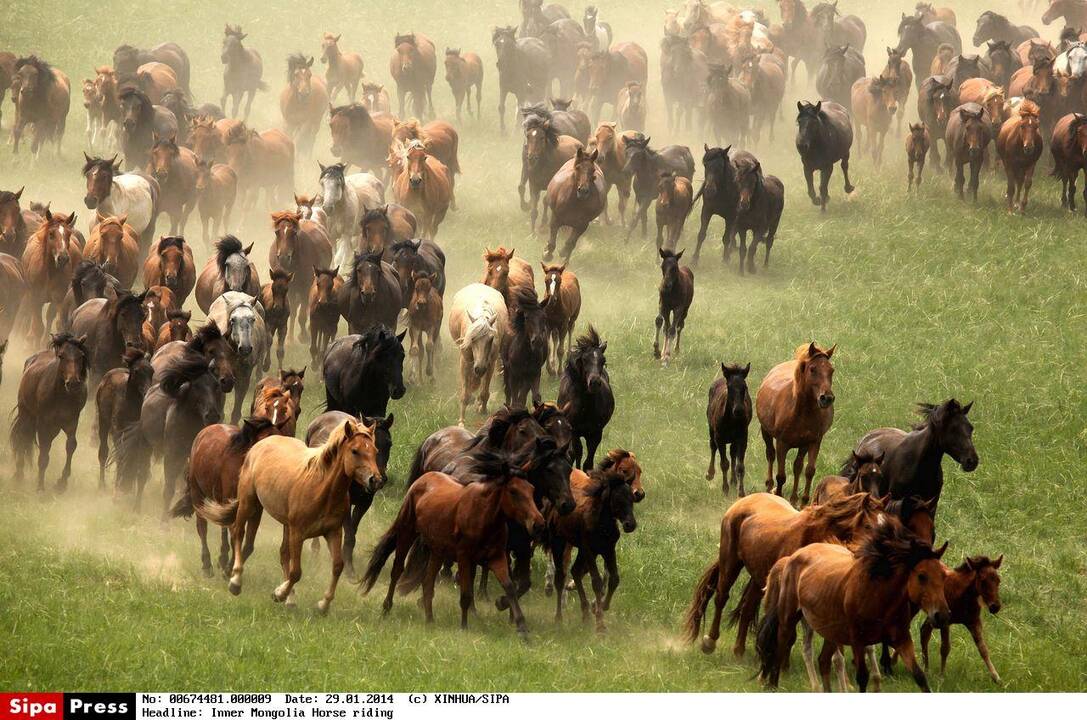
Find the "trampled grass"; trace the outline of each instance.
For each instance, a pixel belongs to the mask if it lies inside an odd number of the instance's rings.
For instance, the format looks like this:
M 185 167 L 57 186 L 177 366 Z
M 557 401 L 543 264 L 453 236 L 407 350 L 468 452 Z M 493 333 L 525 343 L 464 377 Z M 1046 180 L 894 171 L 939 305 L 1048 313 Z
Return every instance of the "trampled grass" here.
M 820 456 L 819 475 L 833 472 L 862 432 L 881 425 L 906 426 L 916 401 L 971 400 L 981 467 L 969 476 L 949 463 L 937 534 L 951 541 L 950 556 L 1005 553 L 1002 614 L 985 619 L 992 656 L 1008 690 L 1082 690 L 1086 685 L 1084 644 L 1087 621 L 1081 466 L 1087 433 L 1084 219 L 1061 213 L 1045 156 L 1027 217 L 1009 216 L 1002 207 L 1003 178 L 987 173 L 978 206 L 955 202 L 948 177 L 930 166 L 921 192 L 907 196 L 900 138 L 890 137 L 882 170 L 856 153 L 854 198 L 845 199 L 836 175 L 827 214 L 808 203 L 792 141 L 792 102 L 814 91 L 791 88 L 776 140 L 755 148 L 766 169 L 786 182 L 786 211 L 769 271 L 745 279 L 720 265 L 716 222 L 696 276 L 696 296 L 678 359 L 663 369 L 650 356 L 658 279 L 652 239 L 625 241 L 619 228 L 592 226 L 572 260 L 585 296 L 581 319 L 603 330 L 618 406 L 604 443 L 635 450 L 644 466 L 648 497 L 638 508 L 639 529 L 620 543 L 621 585 L 603 638 L 569 614 L 562 628 L 552 623 L 553 603 L 536 586 L 524 603 L 532 638 L 521 644 L 503 617 L 484 601 L 468 632 L 457 630 L 455 592 L 440 586 L 434 627 L 426 627 L 414 598 L 400 599 L 388 619 L 380 617 L 380 601 L 344 583 L 327 619 L 311 610 L 327 580 L 328 558 L 304 555 L 299 611 L 289 612 L 269 599 L 279 575 L 276 523 L 265 523 L 239 599 L 229 595 L 221 578 L 203 579 L 192 523 L 158 521 L 158 474 L 140 517 L 97 494 L 90 410 L 84 414 L 74 487 L 63 497 L 37 497 L 30 482 L 13 487 L 9 450 L 0 450 L 7 469 L 0 472 L 0 635 L 0 685 L 13 689 L 295 689 L 758 690 L 752 660 L 733 660 L 727 631 L 717 654 L 707 657 L 679 640 L 679 622 L 697 575 L 716 553 L 718 519 L 731 500 L 706 480 L 705 392 L 721 361 L 752 362 L 752 391 L 767 370 L 809 339 L 837 344 L 837 416 Z M 325 29 L 344 33 L 343 46 L 363 53 L 368 78 L 385 81 L 393 33 L 415 29 L 446 45 L 476 50 L 485 59 L 485 119 L 460 125 L 463 175 L 458 181 L 458 206 L 439 233 L 453 290 L 478 277 L 482 247 L 505 244 L 535 262 L 541 251 L 515 201 L 519 137 L 498 135 L 495 113 L 497 83 L 490 27 L 517 22 L 516 2 L 353 3 L 318 0 L 303 6 L 242 0 L 222 7 L 196 3 L 48 0 L 0 7 L 0 48 L 41 53 L 79 83 L 122 42 L 179 41 L 191 55 L 198 100 L 217 100 L 221 85 L 218 52 L 223 22 L 240 23 L 263 55 L 271 92 L 258 96 L 251 125 L 274 126 L 286 54 L 299 48 L 313 54 Z M 412 451 L 428 433 L 456 420 L 455 359 L 447 346 L 435 387 L 411 387 L 395 411 L 392 480 L 361 525 L 361 556 L 396 511 Z M 86 217 L 79 166 L 84 115 L 75 98 L 62 160 L 44 156 L 35 164 L 0 147 L 0 185 Z M 683 141 L 700 157 L 700 133 L 668 134 L 661 111 L 657 61 L 662 1 L 603 6 L 618 39 L 636 39 L 649 50 L 653 145 Z M 966 634 L 958 629 L 946 677 L 932 679 L 945 692 L 994 689 Z M 869 24 L 869 64 L 881 63 L 905 1 L 885 9 L 850 3 Z M 271 233 L 266 206 L 246 212 L 232 230 L 257 245 L 262 270 Z M 9 350 L 0 409 L 12 409 L 25 345 Z M 747 460 L 749 489 L 763 483 L 763 450 L 754 424 Z M 304 422 L 318 413 L 323 390 L 309 378 Z M 981 5 L 955 3 L 966 36 Z M 451 95 L 439 77 L 434 96 L 440 111 L 451 116 Z M 797 660 L 783 682 L 790 691 L 807 688 Z M 298 171 L 299 190 L 314 185 L 316 165 L 308 160 Z M 318 159 L 330 160 L 325 132 L 318 138 Z M 308 355 L 295 344 L 287 359 L 298 366 Z M 913 682 L 898 676 L 888 688 L 912 691 Z M 57 444 L 49 477 L 54 479 L 63 453 Z M 691 222 L 683 238 L 690 248 L 696 228 Z

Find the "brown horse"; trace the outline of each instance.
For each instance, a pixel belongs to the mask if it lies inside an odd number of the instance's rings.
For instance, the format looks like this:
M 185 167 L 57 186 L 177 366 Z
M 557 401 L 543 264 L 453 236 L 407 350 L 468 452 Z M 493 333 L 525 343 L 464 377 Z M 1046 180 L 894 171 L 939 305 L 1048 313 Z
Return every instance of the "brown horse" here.
M 657 228 L 656 243 L 658 250 L 665 248 L 673 252 L 677 249 L 685 222 L 693 206 L 693 188 L 690 180 L 674 172 L 661 171 L 658 186 L 658 192 L 655 207 L 655 215 Z M 667 241 L 665 241 L 664 232 L 667 227 Z
M 950 114 L 945 135 L 945 142 L 949 155 L 955 167 L 954 190 L 960 200 L 965 199 L 964 187 L 966 182 L 964 168 L 969 163 L 971 174 L 969 188 L 973 200 L 976 204 L 982 164 L 987 154 L 988 145 L 992 138 L 990 121 L 983 107 L 975 103 L 966 103 L 959 106 Z
M 150 356 L 141 350 L 129 348 L 123 356 L 124 367 L 112 369 L 103 376 L 97 387 L 95 396 L 96 416 L 96 429 L 98 437 L 99 491 L 104 490 L 106 485 L 105 476 L 110 457 L 110 439 L 117 446 L 124 428 L 139 420 L 144 397 L 152 383 L 153 369 L 150 363 Z
M 236 498 L 240 470 L 249 449 L 263 438 L 282 434 L 280 427 L 269 417 L 251 417 L 245 419 L 241 427 L 227 424 L 216 424 L 205 427 L 194 439 L 186 472 L 186 488 L 169 512 L 172 517 L 190 517 L 207 499 L 217 503 L 228 503 Z M 197 513 L 196 529 L 201 545 L 202 572 L 209 578 L 212 574 L 211 555 L 207 542 L 208 521 Z M 231 566 L 227 527 L 221 529 L 221 540 L 218 566 L 225 577 L 229 576 Z M 247 557 L 253 549 L 249 545 L 243 551 Z
M 511 306 L 513 297 L 523 288 L 534 289 L 534 277 L 531 265 L 521 258 L 514 256 L 516 248 L 508 249 L 501 245 L 495 249 L 486 248 L 483 254 L 484 266 L 484 271 L 480 282 L 495 289 L 501 294 L 507 306 Z
M 853 115 L 856 121 L 855 133 L 862 150 L 866 145 L 870 150 L 874 163 L 878 168 L 881 164 L 885 137 L 898 110 L 898 101 L 896 95 L 896 86 L 893 79 L 881 75 L 876 77 L 858 79 L 851 87 L 851 103 Z
M 421 237 L 426 240 L 433 240 L 453 200 L 453 177 L 452 170 L 431 154 L 420 140 L 411 140 L 406 145 L 399 142 L 396 146 L 396 153 L 400 157 L 403 169 L 394 181 L 394 191 L 397 201 L 421 219 Z
M 322 47 L 321 62 L 328 65 L 325 77 L 329 99 L 333 100 L 341 89 L 347 93 L 350 101 L 354 103 L 359 83 L 362 78 L 364 65 L 362 57 L 357 52 L 342 52 L 338 44 L 343 35 L 324 32 L 322 39 Z
M 399 114 L 404 116 L 406 96 L 411 93 L 414 114 L 421 118 L 435 113 L 431 94 L 436 71 L 436 53 L 434 43 L 426 36 L 420 33 L 410 33 L 403 35 L 397 34 L 394 41 L 394 51 L 389 63 L 390 74 L 396 83 L 399 103 Z
M 739 499 L 728 508 L 721 522 L 718 559 L 707 568 L 696 586 L 694 595 L 685 617 L 685 636 L 690 643 L 697 640 L 709 600 L 714 597 L 715 606 L 713 622 L 702 640 L 702 652 L 713 653 L 720 634 L 721 616 L 731 589 L 742 570 L 746 569 L 750 578 L 730 622 L 740 622 L 733 653 L 739 657 L 744 653 L 748 629 L 756 616 L 768 574 L 778 560 L 811 543 L 834 541 L 853 544 L 876 525 L 884 510 L 882 502 L 865 493 L 835 498 L 825 504 L 807 507 L 799 512 L 781 498 L 765 493 L 755 493 Z
M 1053 174 L 1061 179 L 1061 207 L 1075 212 L 1076 181 L 1081 170 L 1087 173 L 1087 114 L 1075 112 L 1066 114 L 1056 124 L 1052 133 L 1050 148 L 1054 162 Z M 1087 216 L 1087 181 L 1085 181 L 1084 196 L 1084 211 Z
M 391 116 L 391 101 L 388 93 L 383 84 L 377 83 L 371 83 L 363 82 L 362 87 L 363 87 L 362 96 L 360 100 L 362 106 L 372 113 L 381 113 Z
M 625 225 L 626 206 L 630 195 L 632 179 L 632 174 L 627 168 L 627 161 L 625 150 L 624 137 L 627 133 L 620 134 L 617 130 L 617 124 L 613 122 L 603 122 L 598 125 L 589 146 L 599 151 L 597 163 L 602 169 L 605 183 L 605 206 L 603 212 L 605 224 L 611 224 L 611 218 L 608 212 L 607 196 L 614 185 L 618 195 L 618 209 L 620 225 Z
M 924 122 L 910 124 L 905 143 L 908 165 L 908 190 L 913 189 L 916 165 L 916 184 L 920 189 L 925 161 L 931 144 L 930 132 Z
M 99 213 L 96 218 L 97 222 L 91 229 L 86 246 L 83 251 L 83 258 L 98 263 L 103 271 L 115 277 L 123 288 L 131 288 L 136 278 L 139 268 L 139 239 L 137 233 L 127 222 L 127 215 L 115 216 L 104 216 Z
M 5 253 L 0 253 L 0 309 L 0 344 L 6 346 L 19 314 L 20 309 L 27 292 L 26 280 L 19 259 Z M 0 361 L 2 361 L 2 353 L 0 353 Z
M 248 120 L 251 108 L 256 91 L 266 89 L 267 85 L 262 81 L 263 63 L 260 53 L 253 49 L 244 47 L 242 42 L 248 35 L 242 32 L 240 26 L 230 26 L 228 23 L 225 27 L 221 51 L 221 61 L 224 67 L 223 76 L 223 91 L 219 106 L 226 112 L 228 96 L 233 99 L 233 108 L 230 112 L 230 117 L 237 117 L 241 101 L 248 95 L 243 120 Z
M 830 667 L 834 653 L 843 646 L 852 648 L 858 688 L 863 692 L 867 689 L 869 673 L 866 661 L 866 647 L 885 640 L 895 648 L 921 690 L 929 692 L 926 675 L 917 662 L 909 626 L 918 608 L 939 628 L 947 624 L 950 614 L 944 591 L 945 566 L 940 560 L 948 544 L 937 550 L 895 520 L 885 519 L 854 553 L 841 545 L 819 542 L 805 546 L 777 563 L 768 577 L 763 619 L 757 641 L 763 680 L 776 687 L 782 666 L 795 639 L 797 622 L 802 619 L 811 630 L 825 638 L 818 664 L 824 690 L 830 690 Z M 817 688 L 809 633 L 805 639 L 805 658 L 813 688 Z
M 388 113 L 369 109 L 361 104 L 354 103 L 349 105 L 329 108 L 329 124 L 332 142 L 329 152 L 343 162 L 357 165 L 363 170 L 374 171 L 385 165 L 391 141 L 392 132 L 397 120 L 394 116 Z
M 602 213 L 606 200 L 606 194 L 603 173 L 597 165 L 598 150 L 587 153 L 578 146 L 575 156 L 561 166 L 548 184 L 545 203 L 550 212 L 549 239 L 542 258 L 546 261 L 551 261 L 556 245 L 558 232 L 563 227 L 570 227 L 570 232 L 562 250 L 564 261 L 568 263 L 578 240 L 588 228 L 589 224 Z
M 22 268 L 29 292 L 22 305 L 30 313 L 29 332 L 28 338 L 33 346 L 38 346 L 45 332 L 52 326 L 59 307 L 68 291 L 74 269 L 82 261 L 82 249 L 75 237 L 75 213 L 66 216 L 46 208 L 42 224 L 29 238 L 21 259 Z M 47 303 L 49 307 L 44 326 L 42 320 L 42 309 Z
M 535 115 L 529 115 L 523 122 L 525 140 L 522 149 L 522 171 L 518 191 L 522 211 L 528 211 L 530 215 L 530 229 L 535 233 L 539 199 L 540 194 L 546 190 L 551 180 L 559 169 L 576 155 L 576 151 L 582 147 L 581 142 L 571 136 L 561 135 L 549 120 Z M 530 199 L 526 201 L 524 194 L 527 185 Z M 545 203 L 545 220 L 547 208 Z
M 37 213 L 28 209 L 24 210 L 20 206 L 20 201 L 24 188 L 20 188 L 17 192 L 7 191 L 0 191 L 0 251 L 14 257 L 21 257 L 32 229 L 36 228 L 42 219 Z
M 254 417 L 268 417 L 279 430 L 279 434 L 294 437 L 296 433 L 300 405 L 296 403 L 289 388 L 285 386 L 281 380 L 268 376 L 260 380 L 257 385 L 251 407 L 250 415 Z M 281 371 L 281 379 L 287 371 Z
M 318 222 L 302 219 L 301 213 L 275 212 L 271 214 L 275 238 L 269 250 L 269 267 L 273 270 L 280 270 L 291 274 L 288 299 L 291 322 L 290 327 L 293 335 L 295 319 L 299 327 L 298 337 L 301 342 L 306 331 L 307 315 L 305 311 L 307 304 L 310 284 L 307 279 L 310 268 L 327 268 L 332 261 L 333 249 L 325 227 Z
M 289 434 L 293 436 L 296 422 L 301 413 L 301 400 L 304 390 L 304 383 L 306 368 L 297 369 L 289 368 L 279 372 L 279 377 L 266 376 L 258 382 L 255 388 L 254 399 L 251 409 L 251 415 L 256 415 L 261 406 L 274 407 L 274 398 L 272 404 L 260 401 L 266 388 L 274 388 L 288 395 L 294 411 L 294 418 L 291 422 Z M 269 417 L 273 413 L 267 413 Z
M 282 370 L 289 322 L 292 318 L 292 305 L 288 296 L 294 273 L 279 269 L 272 269 L 270 275 L 270 282 L 264 284 L 261 289 L 259 299 L 264 311 L 265 324 L 269 334 L 269 341 L 273 343 L 278 336 L 278 342 L 276 347 L 277 367 Z
M 443 120 L 435 120 L 423 125 L 415 117 L 403 122 L 397 122 L 393 129 L 388 163 L 396 176 L 402 169 L 402 163 L 396 149 L 398 143 L 406 144 L 413 139 L 421 142 L 428 152 L 448 168 L 450 172 L 450 180 L 461 171 L 458 158 L 459 136 L 451 124 Z
M 794 482 L 790 502 L 796 505 L 801 469 L 803 465 L 806 484 L 801 504 L 809 503 L 816 462 L 823 437 L 833 422 L 835 397 L 832 387 L 834 368 L 831 361 L 836 345 L 828 349 L 812 343 L 797 348 L 794 359 L 775 366 L 763 379 L 756 396 L 756 411 L 766 449 L 767 462 L 766 489 L 780 496 L 786 481 L 785 464 L 788 451 L 796 447 L 797 455 L 793 465 Z M 777 463 L 776 477 L 774 471 L 775 458 Z
M 226 150 L 227 162 L 239 178 L 243 206 L 256 203 L 259 190 L 264 188 L 266 204 L 281 205 L 293 197 L 295 150 L 294 142 L 280 129 L 271 129 L 259 133 L 242 125 L 232 130 L 227 139 Z
M 515 457 L 487 448 L 477 449 L 468 462 L 473 473 L 481 476 L 481 480 L 464 484 L 441 472 L 427 472 L 412 483 L 395 521 L 380 539 L 372 554 L 362 582 L 363 592 L 370 592 L 389 556 L 395 552 L 389 587 L 382 610 L 388 613 L 409 552 L 418 552 L 420 543 L 424 543 L 429 551 L 423 582 L 422 600 L 427 622 L 433 622 L 432 603 L 436 576 L 444 561 L 457 561 L 462 628 L 466 628 L 468 612 L 473 604 L 473 589 L 476 566 L 481 565 L 492 572 L 502 586 L 519 634 L 527 637 L 527 627 L 518 600 L 517 588 L 510 578 L 507 548 L 508 522 L 521 524 L 537 539 L 545 529 L 545 521 L 534 501 L 534 490 L 528 479 L 541 466 L 540 454 L 534 445 Z
M 196 185 L 197 207 L 199 211 L 205 248 L 211 249 L 211 239 L 227 231 L 237 193 L 238 181 L 237 174 L 229 165 L 198 159 L 197 164 Z
M 619 119 L 619 124 L 626 130 L 643 132 L 645 128 L 647 109 L 646 110 L 645 88 L 641 82 L 634 80 L 630 80 L 620 89 L 615 103 L 616 113 Z
M 646 51 L 636 43 L 630 42 L 614 43 L 611 48 L 592 53 L 586 60 L 587 64 L 589 114 L 595 121 L 599 121 L 602 105 L 615 103 L 620 91 L 628 81 L 637 81 L 645 88 L 648 75 L 648 63 Z
M 1025 213 L 1035 166 L 1042 153 L 1043 146 L 1038 105 L 1029 99 L 1024 99 L 1014 114 L 1003 123 L 996 138 L 996 151 L 1001 160 L 1007 179 L 1006 200 L 1008 210 Z
M 415 380 L 421 383 L 423 379 L 423 356 L 426 355 L 426 375 L 429 380 L 433 380 L 433 365 L 435 352 L 440 344 L 440 334 L 443 315 L 443 298 L 434 285 L 439 277 L 434 273 L 419 273 L 412 270 L 411 277 L 412 285 L 407 307 L 408 315 L 408 328 L 411 344 L 409 354 L 415 358 Z
M 962 564 L 953 570 L 945 568 L 944 591 L 950 611 L 950 619 L 947 625 L 941 627 L 940 670 L 943 675 L 950 648 L 950 625 L 958 624 L 963 625 L 969 630 L 981 657 L 993 681 L 1000 685 L 1001 679 L 989 657 L 988 648 L 984 638 L 980 611 L 984 607 L 994 615 L 1001 610 L 999 591 L 1001 579 L 998 571 L 1003 561 L 1003 554 L 993 560 L 985 556 L 966 557 Z M 920 640 L 924 665 L 929 668 L 928 645 L 934 626 L 927 617 L 920 630 Z
M 196 510 L 198 514 L 219 525 L 230 525 L 234 560 L 229 585 L 232 594 L 241 594 L 244 564 L 243 543 L 252 546 L 262 514 L 266 511 L 284 526 L 280 552 L 284 581 L 273 593 L 274 601 L 294 605 L 292 590 L 301 577 L 301 558 L 304 541 L 312 537 L 325 537 L 332 560 L 332 582 L 316 608 L 324 615 L 329 610 L 344 563 L 341 552 L 343 518 L 350 508 L 349 486 L 356 482 L 372 490 L 384 482 L 377 460 L 373 427 L 347 419 L 320 448 L 308 448 L 304 442 L 292 437 L 271 436 L 250 448 L 240 469 L 236 499 L 221 504 L 207 498 Z
M 31 151 L 36 157 L 45 143 L 52 142 L 59 158 L 70 102 L 70 83 L 67 75 L 34 55 L 17 59 L 14 66 L 14 77 L 11 83 L 13 100 L 16 110 L 16 117 L 12 130 L 13 153 L 18 154 L 21 137 L 27 125 L 33 125 L 33 135 L 31 143 Z
M 545 323 L 547 328 L 550 346 L 547 361 L 548 374 L 557 375 L 561 369 L 565 358 L 564 348 L 573 345 L 573 333 L 581 308 L 581 296 L 579 280 L 573 272 L 568 270 L 566 264 L 558 265 L 550 265 L 541 262 L 544 287 Z
M 663 364 L 667 365 L 674 353 L 679 354 L 681 335 L 685 325 L 686 317 L 694 298 L 694 274 L 690 266 L 679 266 L 684 250 L 677 253 L 664 249 L 658 249 L 661 260 L 662 277 L 658 290 L 659 297 L 658 314 L 655 321 L 656 331 L 653 347 L 654 357 L 662 360 Z M 662 325 L 665 333 L 665 345 L 662 353 L 659 343 Z
M 167 343 L 176 341 L 189 342 L 194 337 L 189 324 L 192 315 L 190 311 L 170 310 L 167 314 L 167 320 L 159 327 L 154 347 L 156 351 Z
M 889 82 L 893 88 L 894 97 L 900 109 L 904 109 L 910 90 L 914 83 L 914 76 L 909 62 L 905 59 L 903 54 L 895 48 L 887 47 L 888 58 L 887 63 L 879 75 Z M 897 123 L 898 133 L 901 134 L 905 112 L 899 112 Z
M 90 299 L 74 310 L 70 319 L 71 332 L 86 336 L 85 344 L 88 354 L 88 366 L 92 384 L 96 387 L 98 381 L 108 370 L 122 366 L 124 353 L 130 348 L 150 350 L 144 346 L 143 326 L 148 316 L 147 309 L 144 305 L 145 293 L 135 295 L 126 290 L 119 290 L 107 297 Z
M 483 81 L 483 68 L 481 58 L 475 52 L 466 52 L 462 53 L 460 49 L 447 49 L 445 55 L 445 78 L 451 89 L 456 105 L 456 116 L 459 124 L 461 120 L 461 109 L 466 97 L 468 101 L 467 107 L 469 115 L 472 115 L 471 91 L 474 86 L 476 93 L 476 107 L 474 115 L 477 120 L 481 117 L 481 96 Z
M 852 479 L 839 475 L 827 475 L 818 483 L 812 498 L 813 505 L 820 505 L 837 498 L 857 493 L 866 492 L 876 497 L 881 497 L 881 490 L 886 484 L 881 468 L 884 453 L 875 456 L 853 452 L 850 462 L 855 469 Z
M 188 218 L 196 205 L 197 197 L 196 183 L 197 177 L 197 157 L 192 150 L 178 145 L 175 137 L 164 138 L 156 136 L 151 149 L 149 170 L 159 184 L 160 190 L 157 209 L 170 217 L 170 235 L 183 235 Z
M 313 267 L 313 277 L 308 296 L 308 311 L 310 326 L 310 344 L 311 366 L 316 368 L 321 366 L 329 344 L 335 338 L 340 317 L 339 297 L 343 283 L 337 268 L 325 269 Z
M 230 118 L 216 119 L 206 115 L 198 115 L 191 120 L 189 139 L 192 149 L 201 160 L 216 163 L 225 161 L 227 139 L 234 128 L 243 126 L 242 121 Z
M 362 250 L 371 253 L 381 252 L 387 261 L 392 261 L 392 247 L 398 243 L 416 238 L 417 219 L 411 211 L 401 205 L 394 203 L 389 203 L 366 212 L 361 220 Z
M 21 483 L 24 464 L 34 444 L 38 446 L 38 492 L 45 492 L 44 478 L 49 461 L 51 443 L 62 429 L 66 436 L 66 461 L 56 486 L 59 493 L 66 489 L 77 444 L 76 434 L 80 414 L 87 399 L 87 377 L 89 354 L 84 344 L 85 338 L 62 333 L 53 337 L 50 348 L 36 353 L 25 361 L 19 386 L 16 413 L 10 432 L 10 443 L 15 461 L 15 483 Z
M 144 305 L 147 311 L 147 322 L 153 326 L 156 332 L 167 321 L 169 312 L 180 310 L 180 305 L 175 294 L 168 288 L 162 285 L 152 285 L 144 292 Z
M 329 93 L 323 79 L 313 76 L 312 71 L 313 57 L 307 59 L 301 54 L 292 54 L 288 59 L 288 83 L 280 95 L 280 108 L 287 133 L 297 145 L 299 153 L 304 157 L 312 154 L 316 137 L 329 104 Z
M 176 307 L 182 307 L 195 287 L 197 275 L 191 245 L 182 238 L 164 236 L 151 248 L 143 267 L 143 280 L 145 287 L 164 286 L 172 292 L 176 300 Z

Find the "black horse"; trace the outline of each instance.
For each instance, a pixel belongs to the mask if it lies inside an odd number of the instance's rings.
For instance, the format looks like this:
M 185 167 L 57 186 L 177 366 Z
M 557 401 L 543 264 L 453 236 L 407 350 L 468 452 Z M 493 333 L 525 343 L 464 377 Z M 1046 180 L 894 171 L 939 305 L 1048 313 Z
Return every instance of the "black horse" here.
M 351 276 L 340 289 L 338 299 L 341 314 L 348 323 L 350 333 L 362 333 L 375 326 L 383 325 L 395 329 L 400 310 L 406 306 L 401 287 L 401 281 L 392 265 L 382 260 L 382 252 L 363 252 L 354 254 L 354 266 Z
M 525 407 L 528 393 L 531 389 L 533 402 L 537 404 L 541 402 L 540 383 L 542 369 L 548 355 L 548 333 L 545 321 L 546 306 L 550 297 L 541 304 L 534 289 L 530 287 L 518 287 L 512 299 L 509 322 L 511 331 L 504 338 L 501 351 L 506 406 L 511 408 Z
M 742 367 L 737 364 L 728 365 L 721 363 L 722 376 L 716 379 L 709 388 L 706 413 L 709 432 L 710 458 L 705 479 L 713 480 L 715 473 L 715 456 L 719 451 L 722 480 L 722 491 L 727 494 L 730 486 L 729 467 L 731 468 L 731 482 L 736 484 L 738 496 L 742 497 L 747 493 L 744 486 L 745 468 L 744 461 L 748 439 L 748 429 L 752 416 L 752 404 L 746 380 L 750 370 L 750 363 Z M 726 446 L 730 454 L 730 466 L 726 467 Z
M 845 106 L 849 106 L 851 99 L 851 89 L 854 82 L 866 76 L 866 67 L 863 55 L 851 46 L 833 46 L 826 49 L 823 61 L 816 78 L 816 88 L 822 98 L 828 99 Z
M 834 164 L 840 162 L 844 176 L 844 190 L 848 195 L 855 189 L 849 179 L 849 159 L 853 136 L 853 132 L 850 117 L 845 108 L 838 103 L 820 100 L 814 104 L 798 101 L 798 109 L 796 147 L 801 157 L 809 195 L 813 203 L 825 212 L 828 199 L 828 187 Z M 812 177 L 817 169 L 820 173 L 820 194 L 816 196 Z
M 560 381 L 557 403 L 570 421 L 574 436 L 572 444 L 573 462 L 580 469 L 593 468 L 596 451 L 601 441 L 603 431 L 613 414 L 615 402 L 606 365 L 605 352 L 608 344 L 601 339 L 595 328 L 590 325 L 587 333 L 579 338 L 569 353 Z M 582 438 L 586 445 L 583 459 Z
M 651 138 L 639 135 L 625 139 L 627 161 L 623 171 L 632 174 L 636 209 L 631 219 L 627 234 L 628 240 L 640 220 L 643 238 L 647 233 L 647 214 L 649 207 L 658 195 L 659 181 L 662 172 L 674 173 L 689 180 L 693 180 L 694 170 L 694 160 L 689 147 L 678 145 L 665 146 L 658 151 L 649 147 Z
M 343 411 L 354 415 L 385 416 L 389 399 L 400 399 L 404 394 L 403 371 L 404 352 L 402 341 L 406 333 L 397 336 L 385 325 L 373 325 L 362 334 L 348 335 L 337 339 L 328 349 L 323 366 L 327 410 Z
M 725 219 L 725 229 L 722 235 L 722 244 L 725 259 L 727 260 L 727 240 L 732 236 L 739 198 L 739 189 L 736 181 L 735 170 L 730 160 L 731 145 L 724 148 L 716 147 L 712 148 L 704 144 L 704 154 L 702 162 L 704 167 L 704 177 L 702 185 L 694 198 L 695 203 L 700 197 L 702 201 L 701 221 L 692 265 L 697 265 L 710 220 L 716 215 Z
M 125 87 L 120 91 L 119 98 L 122 115 L 122 136 L 121 143 L 127 170 L 143 170 L 150 162 L 150 152 L 157 136 L 167 138 L 176 136 L 179 130 L 177 119 L 171 111 L 163 107 L 152 104 L 145 92 L 133 87 Z
M 732 159 L 739 195 L 736 218 L 733 227 L 734 233 L 739 235 L 740 246 L 739 255 L 740 259 L 739 266 L 740 274 L 744 275 L 746 255 L 747 272 L 755 273 L 755 252 L 760 241 L 765 245 L 764 267 L 768 266 L 769 256 L 784 207 L 784 186 L 780 179 L 773 175 L 764 174 L 760 163 L 752 154 L 742 151 L 736 153 Z M 729 236 L 725 250 L 726 264 L 735 239 Z M 752 234 L 751 244 L 746 243 L 749 230 Z
M 430 241 L 415 239 L 395 242 L 390 249 L 391 263 L 399 276 L 403 306 L 407 307 L 410 301 L 413 287 L 412 274 L 416 272 L 434 276 L 433 286 L 443 297 L 446 284 L 445 272 L 446 258 L 444 253 L 438 245 Z

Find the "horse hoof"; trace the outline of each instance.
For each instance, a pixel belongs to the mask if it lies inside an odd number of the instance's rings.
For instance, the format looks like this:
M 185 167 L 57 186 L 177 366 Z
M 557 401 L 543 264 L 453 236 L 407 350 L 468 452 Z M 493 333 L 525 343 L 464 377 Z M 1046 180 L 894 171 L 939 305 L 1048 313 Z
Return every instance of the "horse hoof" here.
M 236 596 L 240 595 L 242 587 L 240 583 L 236 583 L 232 580 L 228 583 L 228 588 L 231 594 Z
M 210 578 L 213 576 L 213 571 L 210 565 L 202 567 L 202 571 L 205 577 Z
M 703 637 L 701 645 L 701 649 L 704 654 L 711 654 L 715 651 L 716 641 L 707 635 Z
M 506 596 L 502 596 L 496 599 L 495 604 L 496 608 L 500 611 L 508 610 L 509 606 L 508 600 Z
M 327 616 L 330 604 L 331 603 L 323 599 L 317 603 L 316 607 L 317 611 L 321 616 Z

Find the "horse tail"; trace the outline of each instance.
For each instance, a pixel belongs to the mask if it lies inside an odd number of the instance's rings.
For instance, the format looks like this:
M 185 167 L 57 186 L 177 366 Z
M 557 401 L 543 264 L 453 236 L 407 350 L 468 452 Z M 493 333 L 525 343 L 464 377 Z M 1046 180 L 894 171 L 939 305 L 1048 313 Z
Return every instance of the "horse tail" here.
M 705 183 L 704 180 L 699 189 L 693 198 L 691 203 L 691 207 L 687 214 L 692 210 L 695 205 L 703 196 L 705 188 Z
M 428 545 L 421 539 L 417 539 L 410 549 L 405 563 L 405 567 L 397 586 L 398 594 L 407 595 L 414 591 L 422 584 L 425 573 L 431 557 L 431 552 Z
M 692 643 L 699 638 L 702 621 L 707 607 L 710 600 L 715 594 L 720 573 L 720 561 L 714 561 L 704 572 L 696 585 L 693 597 L 684 617 L 684 637 L 688 643 Z
M 781 576 L 784 563 L 779 561 L 771 570 L 768 577 L 763 604 L 764 618 L 758 629 L 756 648 L 760 663 L 759 678 L 773 682 L 779 671 L 781 663 L 778 638 L 782 618 L 780 616 Z
M 119 489 L 126 491 L 131 489 L 133 480 L 137 478 L 146 479 L 150 474 L 150 462 L 152 449 L 144 437 L 139 419 L 125 426 L 120 432 L 109 461 L 116 464 Z
M 206 498 L 203 503 L 194 508 L 197 515 L 209 521 L 221 526 L 225 526 L 233 524 L 237 515 L 239 502 L 236 498 L 226 503 L 220 503 Z
M 727 624 L 729 628 L 737 625 L 745 607 L 749 607 L 749 604 L 754 603 L 754 614 L 751 621 L 757 625 L 757 621 L 759 608 L 758 586 L 749 578 L 742 591 L 740 601 L 730 613 Z
M 414 500 L 409 493 L 405 498 L 394 522 L 382 536 L 372 551 L 365 573 L 359 583 L 362 593 L 367 594 L 372 588 L 389 557 L 396 549 L 401 532 L 414 532 L 415 520 L 415 511 Z
M 24 411 L 23 406 L 19 405 L 16 409 L 15 415 L 10 428 L 10 436 L 9 436 L 11 447 L 17 452 L 27 451 L 34 444 L 36 439 L 35 424 L 30 414 Z
M 191 463 L 186 464 L 185 481 L 185 485 L 183 491 L 173 506 L 170 511 L 170 516 L 176 518 L 182 517 L 188 518 L 193 516 L 195 509 L 190 488 L 192 487 L 190 478 L 191 470 Z
M 406 484 L 410 487 L 414 481 L 423 475 L 426 471 L 424 467 L 425 459 L 425 453 L 422 445 L 417 449 L 411 464 Z

